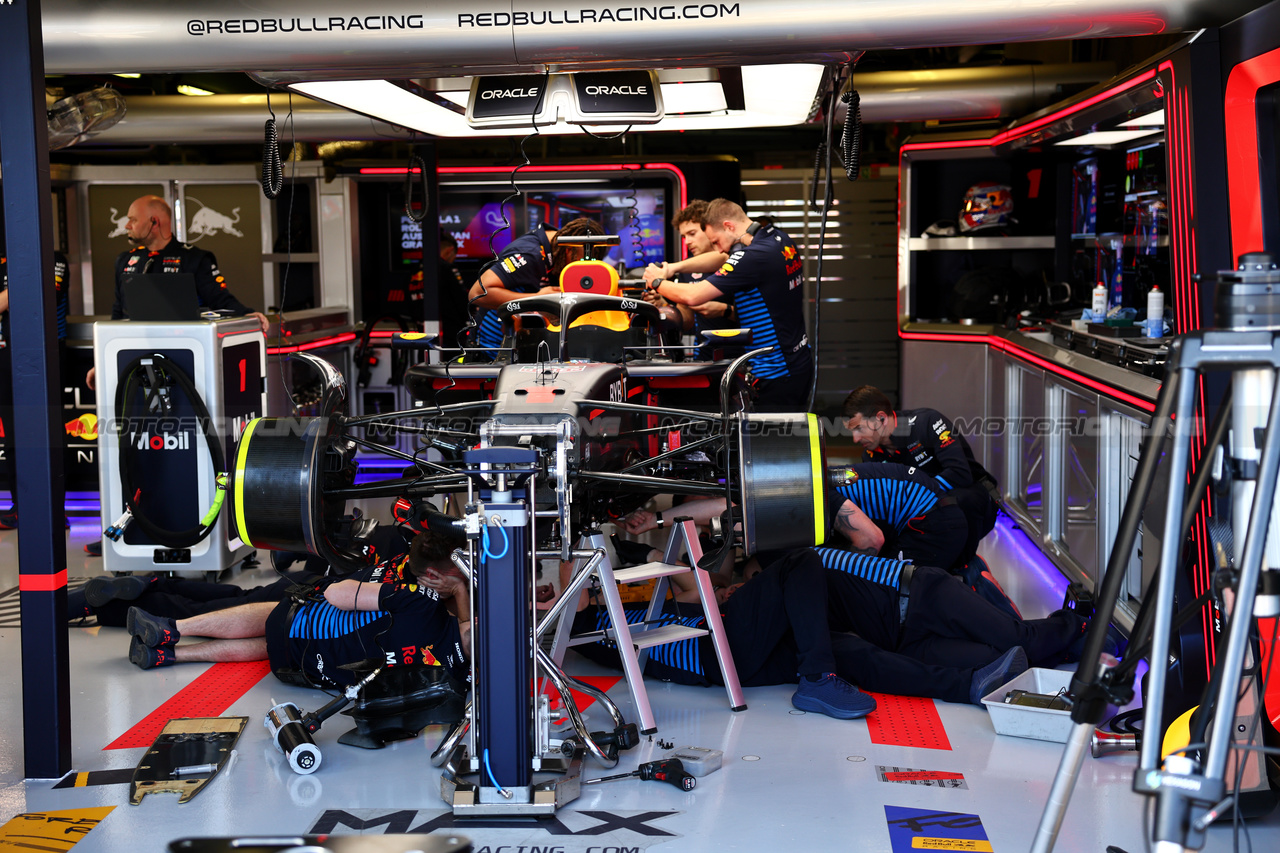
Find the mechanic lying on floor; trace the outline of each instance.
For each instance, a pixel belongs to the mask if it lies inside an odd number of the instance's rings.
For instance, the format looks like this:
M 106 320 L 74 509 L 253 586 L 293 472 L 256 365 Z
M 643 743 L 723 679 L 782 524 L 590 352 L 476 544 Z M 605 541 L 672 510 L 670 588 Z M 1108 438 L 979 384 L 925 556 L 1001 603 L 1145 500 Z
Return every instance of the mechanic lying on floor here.
M 1042 620 L 1020 620 L 997 608 L 940 569 L 830 549 L 802 549 L 785 554 L 747 582 L 717 591 L 726 633 L 742 685 L 751 686 L 800 682 L 792 701 L 796 708 L 846 719 L 860 718 L 875 709 L 874 700 L 851 685 L 871 691 L 973 703 L 1025 670 L 1029 663 L 1051 667 L 1078 653 L 1088 621 L 1075 611 L 1061 610 Z M 653 678 L 689 684 L 719 683 L 721 676 L 709 636 L 651 648 L 644 672 Z M 695 603 L 667 600 L 661 622 L 701 626 L 702 609 Z M 609 620 L 603 607 L 589 606 L 586 592 L 579 599 L 575 633 L 601 629 Z M 574 650 L 604 665 L 619 666 L 616 652 L 600 643 L 575 646 Z M 627 608 L 628 620 L 642 621 L 648 605 Z
M 415 535 L 408 556 L 392 559 L 317 588 L 307 597 L 290 597 L 278 603 L 263 602 L 247 604 L 177 620 L 155 616 L 136 607 L 129 609 L 126 627 L 131 635 L 130 661 L 144 669 L 176 663 L 269 660 L 274 673 L 284 681 L 321 687 L 348 686 L 358 681 L 359 673 L 341 667 L 369 660 L 388 665 L 436 664 L 444 666 L 458 682 L 467 682 L 471 621 L 468 585 L 449 561 L 455 543 L 430 531 Z M 178 644 L 183 635 L 210 638 L 204 642 Z

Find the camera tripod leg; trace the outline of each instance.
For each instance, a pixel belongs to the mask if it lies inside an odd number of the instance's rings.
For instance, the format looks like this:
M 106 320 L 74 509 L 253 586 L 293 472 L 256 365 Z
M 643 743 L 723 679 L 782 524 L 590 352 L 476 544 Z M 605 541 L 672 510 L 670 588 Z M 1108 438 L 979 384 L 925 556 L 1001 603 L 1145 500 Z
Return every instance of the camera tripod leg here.
M 1102 649 L 1107 626 L 1114 614 L 1136 540 L 1143 510 L 1155 479 L 1159 458 L 1168 434 L 1175 403 L 1182 385 L 1177 371 L 1172 368 L 1159 394 L 1149 434 L 1144 444 L 1121 518 L 1083 650 L 1083 654 L 1070 688 L 1075 705 L 1072 710 L 1073 728 L 1044 810 L 1032 849 L 1033 853 L 1048 853 L 1053 847 L 1093 731 L 1107 708 L 1106 694 L 1101 684 Z M 1181 340 L 1171 346 L 1170 363 L 1176 367 L 1181 351 Z

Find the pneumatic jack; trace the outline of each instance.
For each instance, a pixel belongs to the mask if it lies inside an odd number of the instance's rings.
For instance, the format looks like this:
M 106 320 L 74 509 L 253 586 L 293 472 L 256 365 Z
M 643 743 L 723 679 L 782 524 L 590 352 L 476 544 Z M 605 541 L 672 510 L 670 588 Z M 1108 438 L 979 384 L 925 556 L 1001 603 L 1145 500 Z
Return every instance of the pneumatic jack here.
M 296 704 L 289 702 L 276 704 L 265 714 L 264 723 L 277 750 L 285 756 L 291 769 L 296 773 L 305 775 L 315 772 L 321 764 L 322 755 L 313 737 L 325 721 L 343 708 L 357 697 L 361 689 L 370 683 L 384 668 L 379 667 L 315 712 L 302 713 Z

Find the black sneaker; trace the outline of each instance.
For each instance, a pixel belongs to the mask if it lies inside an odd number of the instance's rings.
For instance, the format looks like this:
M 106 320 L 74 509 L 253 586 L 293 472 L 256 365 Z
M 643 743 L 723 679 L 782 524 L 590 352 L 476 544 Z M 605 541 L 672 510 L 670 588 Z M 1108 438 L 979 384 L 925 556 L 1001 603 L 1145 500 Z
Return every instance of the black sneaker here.
M 84 545 L 84 552 L 90 556 L 95 557 L 102 557 L 102 542 L 100 538 L 99 540 L 89 542 Z
M 0 513 L 0 530 L 15 530 L 18 526 L 18 516 L 16 510 Z
M 175 621 L 170 618 L 155 616 L 135 606 L 128 609 L 126 620 L 126 628 L 129 634 L 139 638 L 147 646 L 154 649 L 162 646 L 175 644 L 180 637 Z
M 990 664 L 974 672 L 969 693 L 969 699 L 972 704 L 981 705 L 983 697 L 1020 675 L 1028 669 L 1028 659 L 1022 646 L 1014 646 Z
M 876 700 L 833 673 L 828 673 L 815 682 L 803 676 L 792 699 L 793 706 L 800 710 L 825 714 L 840 719 L 858 719 L 866 716 L 876 709 Z
M 84 587 L 85 596 L 88 604 L 92 607 L 101 607 L 114 600 L 136 600 L 150 584 L 150 577 L 128 575 L 117 577 L 96 577 L 89 580 Z
M 169 643 L 156 648 L 148 647 L 139 636 L 132 636 L 130 645 L 129 656 L 130 662 L 142 669 L 147 669 L 171 665 L 175 662 L 175 644 Z

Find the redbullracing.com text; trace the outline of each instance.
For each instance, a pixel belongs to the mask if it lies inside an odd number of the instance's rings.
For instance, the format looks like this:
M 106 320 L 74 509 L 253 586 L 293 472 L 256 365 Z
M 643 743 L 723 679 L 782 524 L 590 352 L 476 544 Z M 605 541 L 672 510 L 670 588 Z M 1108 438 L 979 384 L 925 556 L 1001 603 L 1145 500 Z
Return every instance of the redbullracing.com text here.
M 740 17 L 740 4 L 705 4 L 612 7 L 556 11 L 522 11 L 478 13 L 460 13 L 457 17 L 458 28 L 483 27 L 532 26 L 593 23 L 627 23 L 649 21 L 705 20 Z

